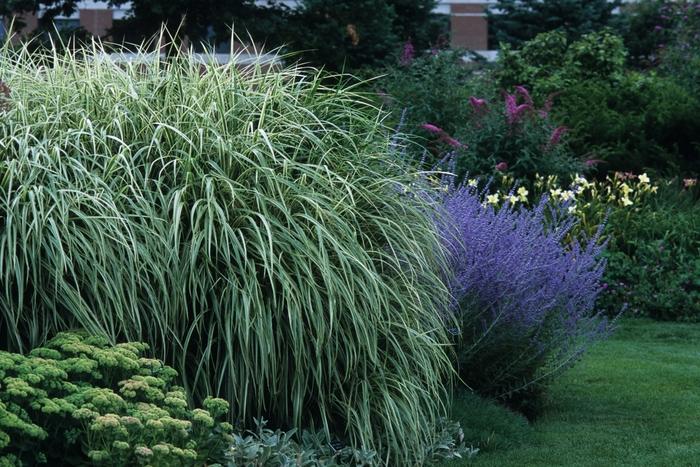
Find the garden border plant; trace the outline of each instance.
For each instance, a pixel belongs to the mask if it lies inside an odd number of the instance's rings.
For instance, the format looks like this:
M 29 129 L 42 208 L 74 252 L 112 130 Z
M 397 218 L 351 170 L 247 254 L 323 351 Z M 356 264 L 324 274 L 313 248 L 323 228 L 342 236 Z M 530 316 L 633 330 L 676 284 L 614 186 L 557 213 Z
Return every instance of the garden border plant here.
M 62 54 L 3 49 L 0 71 L 12 93 L 0 124 L 0 289 L 0 346 L 26 352 L 58 331 L 81 327 L 111 341 L 142 341 L 179 372 L 193 402 L 216 394 L 229 400 L 234 418 L 250 425 L 255 416 L 265 416 L 277 427 L 314 427 L 338 434 L 354 447 L 375 450 L 391 462 L 410 464 L 424 459 L 438 420 L 446 411 L 446 385 L 452 373 L 445 327 L 444 256 L 424 198 L 401 195 L 417 180 L 400 162 L 388 155 L 391 149 L 382 114 L 364 96 L 311 69 L 265 70 L 259 63 L 241 70 L 232 64 L 205 67 L 188 58 L 152 62 L 142 49 L 133 62 L 115 64 L 96 43 L 92 49 Z

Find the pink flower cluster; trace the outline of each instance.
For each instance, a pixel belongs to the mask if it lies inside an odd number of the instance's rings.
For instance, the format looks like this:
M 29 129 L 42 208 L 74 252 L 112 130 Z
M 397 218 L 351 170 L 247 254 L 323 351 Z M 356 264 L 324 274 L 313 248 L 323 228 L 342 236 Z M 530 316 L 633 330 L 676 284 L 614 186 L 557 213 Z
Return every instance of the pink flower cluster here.
M 410 40 L 404 44 L 400 60 L 400 64 L 403 66 L 407 66 L 411 64 L 415 57 L 415 48 Z
M 466 146 L 451 136 L 441 128 L 433 124 L 429 123 L 422 123 L 421 128 L 434 135 L 438 137 L 438 141 L 442 142 L 452 147 L 457 148 L 462 148 Z

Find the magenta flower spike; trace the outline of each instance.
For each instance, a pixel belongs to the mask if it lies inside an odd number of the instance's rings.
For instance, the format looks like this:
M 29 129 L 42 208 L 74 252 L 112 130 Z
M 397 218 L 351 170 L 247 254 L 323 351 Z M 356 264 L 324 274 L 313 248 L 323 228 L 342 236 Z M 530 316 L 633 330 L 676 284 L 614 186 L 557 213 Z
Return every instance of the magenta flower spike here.
M 445 131 L 439 127 L 433 124 L 428 123 L 424 123 L 420 125 L 420 127 L 425 130 L 432 134 L 441 135 L 445 134 Z

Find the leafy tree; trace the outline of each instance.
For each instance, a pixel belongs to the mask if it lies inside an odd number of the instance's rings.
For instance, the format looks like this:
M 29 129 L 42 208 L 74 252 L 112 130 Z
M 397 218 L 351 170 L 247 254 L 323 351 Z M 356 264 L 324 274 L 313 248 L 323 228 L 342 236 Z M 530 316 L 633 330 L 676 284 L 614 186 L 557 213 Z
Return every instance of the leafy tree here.
M 662 0 L 639 0 L 639 1 L 625 6 L 621 14 L 620 31 L 625 41 L 625 44 L 629 51 L 629 59 L 632 65 L 642 68 L 656 65 L 658 61 L 658 44 L 667 43 L 671 40 L 671 30 L 657 27 L 664 23 L 661 10 L 668 1 Z
M 323 65 L 333 69 L 356 69 L 362 67 L 382 66 L 397 54 L 403 42 L 410 40 L 417 49 L 428 47 L 432 37 L 436 36 L 438 27 L 432 12 L 436 2 L 432 0 L 301 0 L 299 8 L 293 14 L 294 20 L 289 23 L 289 28 L 284 38 L 286 43 L 294 50 L 302 50 L 304 60 Z
M 205 41 L 216 42 L 230 37 L 230 28 L 240 19 L 249 18 L 259 9 L 254 0 L 131 0 L 132 16 L 116 24 L 112 32 L 115 37 L 122 38 L 132 42 L 139 42 L 145 37 L 149 37 L 157 34 L 163 25 L 167 27 L 168 31 L 178 37 L 186 36 L 196 44 Z M 109 0 L 110 5 L 124 5 L 129 0 Z
M 401 40 L 394 30 L 393 25 L 397 18 L 396 13 L 386 0 L 302 0 L 299 10 L 295 14 L 295 20 L 291 23 L 287 41 L 291 48 L 302 51 L 304 60 L 319 64 L 324 64 L 332 69 L 357 68 L 364 65 L 378 65 L 397 47 Z
M 402 41 L 410 40 L 416 48 L 420 49 L 427 48 L 431 43 L 442 31 L 437 16 L 433 12 L 437 2 L 434 0 L 387 0 L 387 3 L 395 10 L 396 16 L 393 29 Z
M 499 42 L 503 42 L 518 46 L 531 39 L 540 33 L 555 30 L 561 30 L 565 32 L 569 40 L 574 40 L 587 33 L 599 30 L 611 23 L 613 19 L 613 10 L 621 4 L 621 0 L 499 0 L 488 13 L 489 20 L 495 39 Z
M 75 12 L 77 7 L 77 0 L 0 0 L 0 17 L 11 17 L 14 15 L 24 13 L 34 13 L 41 9 L 45 11 L 40 20 L 40 26 L 43 26 L 51 22 L 55 16 L 62 15 L 69 16 Z M 21 29 L 25 25 L 18 19 L 15 23 L 16 28 Z

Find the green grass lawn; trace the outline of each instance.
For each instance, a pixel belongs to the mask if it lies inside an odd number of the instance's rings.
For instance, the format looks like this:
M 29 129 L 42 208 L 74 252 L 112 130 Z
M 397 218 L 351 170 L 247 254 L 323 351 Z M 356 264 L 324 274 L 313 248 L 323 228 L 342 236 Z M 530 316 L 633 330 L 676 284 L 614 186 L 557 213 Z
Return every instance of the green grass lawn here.
M 542 415 L 530 426 L 518 416 L 463 396 L 456 398 L 454 417 L 469 428 L 471 418 L 478 425 L 470 432 L 465 429 L 468 439 L 481 439 L 485 449 L 472 461 L 452 462 L 451 466 L 469 465 L 486 466 L 530 465 L 603 466 L 633 465 L 656 466 L 700 466 L 700 324 L 664 323 L 638 319 L 622 320 L 615 335 L 608 341 L 598 345 L 574 367 L 554 382 L 546 399 Z

